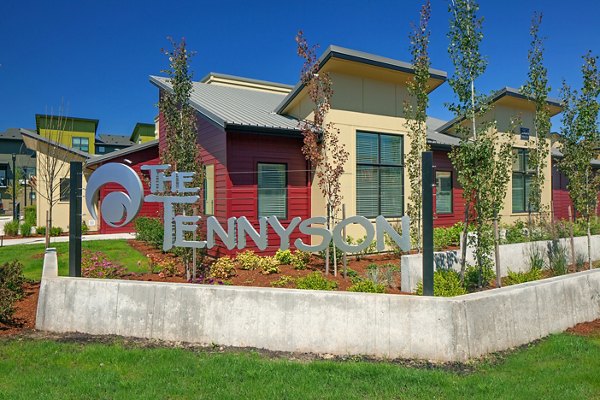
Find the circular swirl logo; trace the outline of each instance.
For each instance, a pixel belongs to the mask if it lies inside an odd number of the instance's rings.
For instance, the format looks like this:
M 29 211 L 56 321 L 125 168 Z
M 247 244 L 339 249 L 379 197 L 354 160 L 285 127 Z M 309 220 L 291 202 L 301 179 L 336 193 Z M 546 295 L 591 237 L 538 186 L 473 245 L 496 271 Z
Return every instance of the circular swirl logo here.
M 111 227 L 121 227 L 132 221 L 141 208 L 143 199 L 143 188 L 141 180 L 135 171 L 130 167 L 126 165 L 118 163 L 110 163 L 102 166 L 93 172 L 87 183 L 86 192 L 86 205 L 93 219 L 97 219 L 95 204 L 97 204 L 101 187 L 109 183 L 116 183 L 124 188 L 126 192 L 116 191 L 111 192 L 104 197 L 100 206 L 100 212 L 103 220 Z

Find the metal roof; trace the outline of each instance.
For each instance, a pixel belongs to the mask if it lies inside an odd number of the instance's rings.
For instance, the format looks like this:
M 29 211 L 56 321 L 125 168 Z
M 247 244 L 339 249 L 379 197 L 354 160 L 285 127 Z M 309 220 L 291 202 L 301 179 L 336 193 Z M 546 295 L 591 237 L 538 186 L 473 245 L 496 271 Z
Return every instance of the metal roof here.
M 439 130 L 440 127 L 444 125 L 447 121 L 432 117 L 427 117 L 426 123 L 427 131 L 427 140 L 428 144 L 435 146 L 436 145 L 440 145 L 444 147 L 449 147 L 459 145 L 460 140 L 456 137 L 442 133 Z
M 275 107 L 284 99 L 285 95 L 233 87 L 207 84 L 194 81 L 190 101 L 191 106 L 216 124 L 224 128 L 246 128 L 250 127 L 292 131 L 298 131 L 298 121 L 292 117 L 280 115 L 274 112 Z M 163 77 L 151 76 L 149 81 L 161 88 L 170 92 L 172 88 L 168 78 Z
M 489 104 L 493 103 L 497 101 L 501 98 L 505 96 L 509 96 L 518 98 L 526 100 L 530 100 L 530 97 L 522 94 L 520 90 L 515 88 L 509 87 L 504 87 L 491 95 L 487 101 Z M 442 126 L 439 129 L 440 132 L 444 132 L 449 129 L 456 124 L 464 120 L 465 119 L 464 115 L 453 119 L 447 122 Z M 547 104 L 551 106 L 562 108 L 562 105 L 559 99 L 549 97 L 547 100 Z
M 133 142 L 129 140 L 129 137 L 121 135 L 113 134 L 100 134 L 97 139 L 96 144 L 114 145 L 121 146 L 129 146 L 133 144 Z
M 275 82 L 263 80 L 242 77 L 223 73 L 209 72 L 200 81 L 201 83 L 205 83 L 212 77 L 216 78 L 220 78 L 234 81 L 245 82 L 260 85 L 278 87 L 284 89 L 293 89 L 293 85 L 286 84 Z
M 564 156 L 562 152 L 558 149 L 554 147 L 552 147 L 551 150 L 551 156 L 555 158 L 563 158 Z M 596 167 L 600 167 L 600 160 L 594 159 L 592 159 L 590 163 L 591 163 L 592 166 Z
M 21 133 L 19 128 L 7 128 L 5 132 L 0 132 L 0 140 L 12 140 L 21 141 L 22 139 Z
M 81 157 L 85 159 L 92 157 L 92 155 L 88 153 L 69 147 L 40 135 L 36 132 L 25 129 L 20 129 L 21 134 L 26 146 L 30 149 L 35 151 L 39 151 L 44 153 L 44 149 L 48 149 L 48 145 L 54 147 L 60 150 L 63 153 L 56 153 L 61 155 L 68 154 L 75 155 Z M 47 146 L 40 149 L 39 143 L 45 144 Z
M 87 160 L 86 165 L 88 167 L 102 163 L 106 161 L 136 152 L 142 150 L 153 147 L 158 146 L 159 140 L 155 139 L 144 143 L 134 145 L 115 151 L 102 155 L 94 156 Z

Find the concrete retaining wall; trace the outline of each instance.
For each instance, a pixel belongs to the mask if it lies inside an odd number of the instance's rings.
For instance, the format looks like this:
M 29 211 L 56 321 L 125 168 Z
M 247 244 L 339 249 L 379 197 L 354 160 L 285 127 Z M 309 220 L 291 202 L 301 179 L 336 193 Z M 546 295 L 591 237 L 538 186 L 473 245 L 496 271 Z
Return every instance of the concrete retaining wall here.
M 547 280 L 453 298 L 431 298 L 414 296 L 260 288 L 57 277 L 56 252 L 47 252 L 45 260 L 37 312 L 36 329 L 58 332 L 80 332 L 92 334 L 106 334 L 220 345 L 262 348 L 279 351 L 366 355 L 389 358 L 414 358 L 441 361 L 463 361 L 489 352 L 507 349 L 564 329 L 579 322 L 600 318 L 600 269 Z
M 548 246 L 552 241 L 538 241 L 532 242 L 500 245 L 500 253 L 501 275 L 506 277 L 509 270 L 515 272 L 524 272 L 530 270 L 529 257 L 533 248 L 537 247 L 541 252 L 546 262 L 548 261 L 547 254 Z M 405 292 L 415 292 L 418 283 L 422 281 L 422 256 L 419 254 L 401 256 L 401 289 Z M 453 251 L 438 252 L 434 253 L 434 269 L 453 269 L 460 272 L 460 262 L 461 250 L 451 250 Z M 574 237 L 574 244 L 576 255 L 583 255 L 587 257 L 587 237 Z M 591 246 L 592 260 L 595 261 L 600 260 L 600 235 L 592 236 Z M 568 256 L 568 262 L 571 263 L 571 254 L 570 239 L 559 239 L 560 244 L 566 248 Z M 474 250 L 470 246 L 467 250 L 467 264 L 475 264 Z M 495 259 L 493 263 L 495 266 Z

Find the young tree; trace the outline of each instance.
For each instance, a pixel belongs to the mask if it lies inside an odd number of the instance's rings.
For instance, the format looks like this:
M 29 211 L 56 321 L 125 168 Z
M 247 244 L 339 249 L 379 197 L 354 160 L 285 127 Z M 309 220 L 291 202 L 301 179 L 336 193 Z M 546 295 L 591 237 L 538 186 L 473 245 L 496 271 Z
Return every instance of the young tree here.
M 344 145 L 339 139 L 339 131 L 332 122 L 326 123 L 326 116 L 330 108 L 331 98 L 333 94 L 332 83 L 328 73 L 319 71 L 319 65 L 316 55 L 316 46 L 310 47 L 304 37 L 303 32 L 299 31 L 296 37 L 297 53 L 304 61 L 301 73 L 301 81 L 307 87 L 310 99 L 313 103 L 313 121 L 303 121 L 300 126 L 304 137 L 302 152 L 309 163 L 318 181 L 318 185 L 326 201 L 327 215 L 327 229 L 331 229 L 334 220 L 341 206 L 342 201 L 341 188 L 341 178 L 344 172 L 344 165 L 348 159 L 349 155 Z M 329 273 L 329 246 L 326 250 L 326 273 Z M 334 261 L 334 270 L 337 271 L 336 251 L 333 255 Z
M 475 244 L 475 255 L 479 273 L 479 286 L 481 286 L 483 268 L 491 268 L 494 245 L 494 239 L 491 222 L 497 215 L 502 206 L 509 178 L 509 167 L 512 161 L 512 153 L 511 134 L 498 135 L 494 122 L 483 117 L 490 109 L 487 98 L 478 94 L 475 87 L 475 80 L 485 72 L 487 63 L 480 53 L 479 46 L 482 39 L 482 18 L 477 17 L 478 5 L 475 0 L 453 0 L 450 5 L 451 14 L 449 36 L 450 42 L 449 53 L 455 67 L 454 75 L 448 80 L 458 99 L 457 103 L 450 104 L 449 108 L 459 118 L 469 120 L 469 125 L 457 124 L 456 131 L 461 140 L 460 145 L 454 148 L 450 154 L 451 160 L 457 171 L 457 178 L 462 187 L 467 210 L 465 214 L 465 230 L 463 236 L 463 252 L 461 268 L 461 281 L 464 277 L 465 265 L 465 253 L 467 245 L 467 230 L 470 208 L 474 211 L 475 230 L 477 237 Z
M 178 43 L 169 38 L 172 46 L 170 50 L 163 49 L 163 53 L 168 57 L 170 65 L 168 69 L 161 71 L 168 75 L 172 88 L 172 92 L 164 91 L 160 99 L 158 106 L 165 122 L 166 138 L 167 146 L 161 157 L 164 163 L 171 165 L 171 170 L 176 171 L 194 172 L 193 187 L 201 187 L 203 182 L 203 166 L 197 141 L 196 113 L 189 103 L 189 99 L 193 89 L 192 74 L 189 67 L 189 62 L 193 54 L 187 51 L 185 38 Z M 181 253 L 185 267 L 187 279 L 195 278 L 196 265 L 192 265 L 192 249 L 182 247 Z M 197 205 L 187 204 L 176 205 L 174 212 L 195 215 Z
M 561 133 L 562 149 L 564 156 L 559 165 L 560 169 L 565 173 L 569 181 L 567 187 L 576 210 L 587 224 L 588 263 L 591 270 L 591 237 L 590 226 L 591 218 L 596 215 L 598 203 L 598 193 L 600 189 L 600 175 L 592 169 L 591 161 L 600 157 L 600 135 L 598 131 L 598 117 L 600 106 L 598 100 L 600 93 L 600 75 L 597 65 L 597 57 L 588 52 L 583 58 L 584 62 L 582 67 L 583 83 L 580 94 L 563 82 L 563 87 L 561 93 L 564 108 L 563 112 Z
M 548 84 L 547 70 L 544 64 L 544 39 L 538 35 L 543 15 L 534 12 L 530 32 L 532 39 L 528 54 L 529 66 L 528 79 L 522 90 L 523 94 L 529 97 L 535 104 L 534 133 L 535 141 L 529 140 L 528 168 L 534 171 L 530 185 L 528 210 L 530 217 L 532 212 L 536 212 L 541 219 L 544 211 L 541 198 L 545 181 L 544 171 L 547 165 L 549 150 L 548 140 L 551 126 L 550 115 L 547 104 L 547 98 L 551 89 Z
M 40 135 L 46 138 L 48 141 L 41 141 L 37 157 L 37 176 L 34 181 L 36 194 L 46 201 L 48 205 L 48 217 L 46 221 L 45 244 L 47 248 L 50 244 L 50 235 L 53 224 L 53 211 L 55 206 L 60 200 L 61 180 L 65 179 L 69 176 L 70 168 L 70 163 L 63 161 L 65 154 L 63 149 L 56 145 L 61 143 L 69 121 L 63 114 L 62 106 L 56 116 L 52 111 L 44 120 L 44 129 L 40 129 Z
M 407 116 L 408 135 L 411 145 L 410 150 L 406 158 L 411 191 L 409 197 L 408 214 L 411 220 L 411 233 L 418 250 L 421 250 L 422 224 L 422 193 L 421 189 L 422 181 L 421 173 L 422 153 L 428 150 L 426 128 L 428 98 L 428 87 L 430 60 L 428 49 L 430 34 L 428 26 L 431 14 L 431 5 L 429 0 L 421 7 L 419 25 L 414 27 L 410 36 L 410 48 L 415 74 L 413 79 L 408 83 L 408 91 L 412 98 L 412 103 L 405 103 L 405 112 Z

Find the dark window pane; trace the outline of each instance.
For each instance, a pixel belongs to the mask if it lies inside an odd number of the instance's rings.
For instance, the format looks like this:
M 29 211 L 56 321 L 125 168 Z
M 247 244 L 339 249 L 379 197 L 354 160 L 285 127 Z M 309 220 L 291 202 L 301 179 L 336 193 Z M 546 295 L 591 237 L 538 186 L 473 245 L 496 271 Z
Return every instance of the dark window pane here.
M 395 217 L 403 215 L 403 173 L 402 168 L 396 167 L 379 167 L 380 176 L 381 209 L 380 214 L 386 217 Z
M 61 178 L 60 181 L 60 201 L 69 201 L 70 199 L 70 179 L 68 178 Z
M 381 135 L 381 164 L 392 165 L 402 165 L 403 160 L 402 147 L 402 136 Z
M 259 216 L 276 216 L 281 219 L 287 219 L 287 199 L 286 164 L 258 164 L 258 210 Z
M 357 165 L 357 172 L 356 184 L 357 196 L 357 214 L 368 217 L 378 216 L 379 212 L 379 186 L 378 167 L 370 166 L 365 166 Z
M 379 154 L 378 135 L 374 134 L 364 133 L 359 132 L 357 135 L 357 143 L 356 147 L 357 157 L 357 163 L 362 164 L 377 164 L 379 161 Z
M 512 177 L 512 212 L 525 212 L 525 196 L 524 175 L 519 173 L 514 173 Z
M 445 171 L 436 171 L 436 212 L 441 214 L 445 214 L 452 213 L 452 176 L 451 172 Z

